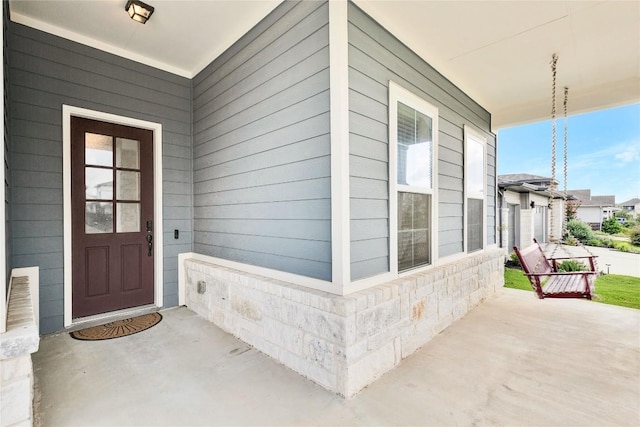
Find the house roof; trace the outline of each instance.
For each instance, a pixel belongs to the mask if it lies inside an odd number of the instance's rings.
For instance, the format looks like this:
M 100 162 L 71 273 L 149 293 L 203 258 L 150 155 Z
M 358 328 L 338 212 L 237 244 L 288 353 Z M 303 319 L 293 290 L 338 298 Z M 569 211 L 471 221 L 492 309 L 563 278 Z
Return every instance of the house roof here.
M 591 196 L 591 190 L 587 189 L 582 189 L 580 190 L 570 190 L 567 192 L 574 197 L 579 201 L 581 206 L 586 207 L 615 207 L 615 195 L 595 196 Z
M 621 206 L 634 206 L 640 204 L 640 199 L 638 198 L 633 198 L 629 200 L 619 204 Z
M 355 4 L 379 22 L 410 48 L 490 112 L 495 129 L 549 118 L 551 82 L 550 60 L 553 53 L 559 54 L 557 80 L 558 88 L 570 87 L 569 114 L 576 114 L 640 101 L 640 3 L 633 1 L 557 1 L 553 2 L 523 1 L 514 2 L 492 1 L 472 2 L 355 0 Z M 280 0 L 227 0 L 207 1 L 147 0 L 156 10 L 147 24 L 141 25 L 129 19 L 124 9 L 124 0 L 60 1 L 10 0 L 11 20 L 187 77 L 193 77 L 280 4 Z M 339 12 L 343 2 L 332 2 Z
M 507 174 L 498 176 L 498 184 L 499 188 L 519 193 L 531 193 L 541 195 L 547 197 L 551 197 L 551 194 L 548 190 L 551 180 L 551 178 L 536 175 L 526 174 Z
M 517 174 L 506 174 L 498 176 L 498 184 L 505 183 L 519 183 L 538 184 L 542 184 L 548 186 L 551 182 L 551 178 L 542 176 L 522 173 Z

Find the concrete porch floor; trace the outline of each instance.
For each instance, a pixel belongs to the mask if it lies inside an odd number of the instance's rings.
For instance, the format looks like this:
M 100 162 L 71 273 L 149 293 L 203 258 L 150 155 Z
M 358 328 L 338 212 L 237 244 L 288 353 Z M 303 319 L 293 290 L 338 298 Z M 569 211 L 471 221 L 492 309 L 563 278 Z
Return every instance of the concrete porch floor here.
M 103 342 L 77 342 L 67 334 L 45 337 L 33 358 L 37 386 L 36 425 L 48 426 L 131 425 L 149 426 L 172 425 L 454 425 L 640 425 L 640 311 L 580 300 L 537 300 L 531 292 L 503 289 L 494 297 L 486 301 L 350 401 L 326 391 L 222 331 L 184 307 L 163 312 L 164 320 L 152 329 L 132 336 Z

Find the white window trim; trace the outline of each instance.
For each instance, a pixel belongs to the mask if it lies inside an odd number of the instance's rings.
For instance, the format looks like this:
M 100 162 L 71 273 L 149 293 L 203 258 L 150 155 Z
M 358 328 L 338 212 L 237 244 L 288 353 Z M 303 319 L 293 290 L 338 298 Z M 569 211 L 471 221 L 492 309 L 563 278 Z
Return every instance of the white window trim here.
M 478 253 L 487 250 L 487 159 L 487 138 L 478 131 L 468 125 L 465 124 L 463 128 L 464 132 L 464 180 L 464 190 L 463 207 L 464 217 L 463 230 L 464 252 L 468 255 L 468 235 L 467 231 L 468 225 L 468 198 L 483 199 L 483 209 L 482 242 L 482 248 L 470 253 Z M 470 194 L 467 184 L 468 169 L 468 154 L 467 143 L 470 138 L 482 144 L 483 150 L 483 186 L 484 190 L 483 194 Z
M 438 231 L 437 227 L 438 209 L 438 156 L 439 134 L 439 115 L 438 108 L 406 89 L 390 80 L 389 85 L 389 237 L 390 273 L 400 277 L 431 268 L 438 263 Z M 415 188 L 397 184 L 397 105 L 398 101 L 432 118 L 433 122 L 433 143 L 432 170 L 433 176 L 432 187 L 431 196 L 432 209 L 431 214 L 431 263 L 426 266 L 422 266 L 398 273 L 397 227 L 398 223 L 397 212 L 397 192 L 402 189 L 410 190 L 415 193 Z
M 80 322 L 72 320 L 72 242 L 71 229 L 72 225 L 71 210 L 71 116 L 81 117 L 145 129 L 153 131 L 154 207 L 154 305 L 159 308 L 163 306 L 164 279 L 163 275 L 164 251 L 163 240 L 163 205 L 162 190 L 163 186 L 162 169 L 162 128 L 161 124 L 67 105 L 63 105 L 62 113 L 63 117 L 63 199 L 64 269 L 64 326 L 68 327 Z M 101 318 L 108 318 L 112 313 L 105 313 Z M 134 307 L 133 312 L 138 308 Z

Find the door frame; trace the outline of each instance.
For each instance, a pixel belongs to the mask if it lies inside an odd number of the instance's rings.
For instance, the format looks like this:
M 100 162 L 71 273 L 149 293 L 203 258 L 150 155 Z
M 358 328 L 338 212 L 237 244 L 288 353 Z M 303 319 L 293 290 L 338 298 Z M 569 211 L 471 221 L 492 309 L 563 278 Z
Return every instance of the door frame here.
M 64 241 L 64 326 L 68 328 L 79 321 L 74 322 L 72 316 L 72 248 L 71 187 L 71 116 L 86 118 L 149 130 L 153 131 L 153 144 L 154 202 L 154 305 L 159 308 L 163 306 L 163 218 L 162 209 L 163 205 L 162 196 L 162 128 L 161 124 L 63 104 L 62 108 L 63 154 L 63 207 L 64 223 L 63 227 Z M 108 318 L 112 313 L 105 313 L 97 316 Z M 138 308 L 134 307 L 130 311 L 134 311 Z

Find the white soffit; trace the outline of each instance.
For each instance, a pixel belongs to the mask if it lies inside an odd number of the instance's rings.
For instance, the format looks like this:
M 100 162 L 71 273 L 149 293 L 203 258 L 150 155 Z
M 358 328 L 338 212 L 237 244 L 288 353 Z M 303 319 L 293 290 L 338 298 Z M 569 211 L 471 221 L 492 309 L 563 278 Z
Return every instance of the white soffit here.
M 44 1 L 22 0 L 10 0 L 11 20 L 26 25 L 93 47 L 189 78 L 194 76 L 228 48 L 274 9 L 283 0 L 226 0 L 204 1 L 180 0 L 143 0 L 148 4 L 155 7 L 154 13 L 148 22 L 143 25 L 130 19 L 125 9 L 126 0 L 50 0 Z
M 549 118 L 551 107 L 551 77 L 550 62 L 553 52 L 559 55 L 557 80 L 559 97 L 563 86 L 569 86 L 570 114 L 596 110 L 640 101 L 640 2 L 634 1 L 401 1 L 355 0 L 356 4 L 490 112 L 495 129 Z
M 570 115 L 640 101 L 640 1 L 451 1 L 354 0 L 357 5 L 491 113 L 494 129 L 548 118 L 550 110 L 551 73 L 549 63 L 553 53 L 558 53 L 558 86 L 560 95 L 565 85 L 570 87 Z M 142 25 L 129 19 L 124 9 L 125 0 L 44 1 L 10 0 L 11 16 L 14 21 L 189 78 L 193 77 L 275 8 L 282 0 L 146 0 L 157 9 L 147 24 Z

